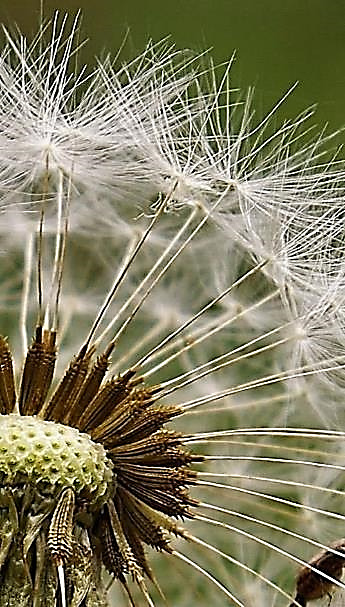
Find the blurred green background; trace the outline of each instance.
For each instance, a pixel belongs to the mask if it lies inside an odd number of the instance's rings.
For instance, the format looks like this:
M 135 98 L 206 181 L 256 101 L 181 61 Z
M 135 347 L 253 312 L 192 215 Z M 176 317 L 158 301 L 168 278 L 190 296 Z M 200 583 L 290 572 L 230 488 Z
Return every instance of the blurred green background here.
M 299 81 L 299 85 L 285 107 L 284 116 L 293 116 L 302 109 L 315 103 L 319 106 L 315 117 L 318 124 L 328 123 L 332 131 L 344 125 L 343 105 L 345 94 L 345 0 L 175 0 L 167 2 L 163 0 L 57 0 L 45 0 L 44 9 L 47 17 L 56 9 L 74 13 L 81 7 L 83 16 L 83 31 L 90 40 L 84 58 L 89 61 L 93 55 L 105 50 L 116 51 L 123 39 L 126 28 L 130 29 L 131 45 L 138 51 L 142 49 L 148 37 L 158 40 L 169 34 L 178 47 L 187 47 L 197 51 L 211 47 L 216 62 L 225 61 L 236 49 L 236 59 L 233 71 L 233 86 L 244 88 L 255 84 L 256 92 L 256 106 L 259 113 L 265 112 L 294 82 Z M 2 23 L 18 25 L 21 30 L 29 34 L 36 30 L 39 17 L 39 0 L 1 0 L 0 15 Z

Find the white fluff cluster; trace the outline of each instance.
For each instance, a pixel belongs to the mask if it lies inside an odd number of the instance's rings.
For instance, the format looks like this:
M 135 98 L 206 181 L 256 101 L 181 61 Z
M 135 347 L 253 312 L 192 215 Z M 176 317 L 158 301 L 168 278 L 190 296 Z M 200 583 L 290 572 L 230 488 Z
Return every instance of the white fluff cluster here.
M 189 434 L 185 441 L 206 456 L 194 493 L 202 503 L 190 525 L 191 541 L 175 545 L 176 579 L 165 557 L 157 560 L 157 577 L 164 593 L 176 605 L 206 604 L 206 591 L 215 605 L 285 605 L 293 599 L 295 570 L 323 546 L 344 535 L 343 474 L 344 470 L 343 393 L 345 383 L 344 280 L 344 170 L 340 162 L 328 160 L 329 137 L 313 136 L 308 126 L 309 111 L 275 129 L 275 111 L 285 99 L 258 121 L 252 108 L 252 92 L 241 102 L 230 86 L 229 66 L 222 75 L 203 57 L 175 50 L 168 42 L 150 43 L 140 56 L 119 67 L 108 58 L 91 69 L 79 68 L 78 25 L 58 16 L 31 43 L 9 36 L 0 56 L 0 326 L 16 349 L 19 366 L 37 317 L 37 267 L 41 264 L 43 301 L 42 314 L 58 328 L 62 365 L 66 364 L 88 336 L 100 352 L 107 339 L 117 342 L 111 373 L 138 366 L 146 382 L 162 384 L 164 398 L 182 405 L 184 412 L 175 426 Z

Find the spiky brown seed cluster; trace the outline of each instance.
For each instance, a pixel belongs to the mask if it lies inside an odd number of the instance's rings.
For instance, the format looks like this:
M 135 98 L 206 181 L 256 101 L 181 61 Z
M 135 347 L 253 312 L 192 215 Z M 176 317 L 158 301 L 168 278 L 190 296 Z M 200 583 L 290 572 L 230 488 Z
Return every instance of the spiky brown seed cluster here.
M 56 357 L 56 334 L 52 331 L 44 331 L 38 325 L 33 342 L 27 353 L 17 401 L 12 358 L 6 339 L 0 337 L 0 471 L 2 488 L 0 492 L 0 566 L 1 586 L 0 605 L 22 605 L 47 606 L 59 604 L 90 606 L 105 605 L 106 601 L 101 579 L 102 567 L 123 584 L 133 604 L 126 577 L 129 573 L 147 597 L 145 578 L 154 580 L 145 552 L 145 545 L 169 552 L 169 535 L 184 535 L 176 519 L 192 516 L 191 506 L 196 503 L 189 494 L 188 486 L 194 483 L 197 474 L 190 469 L 190 463 L 201 459 L 182 448 L 182 435 L 165 428 L 165 424 L 180 412 L 179 407 L 158 405 L 159 387 L 145 387 L 133 369 L 104 382 L 112 345 L 95 361 L 85 346 L 73 359 L 58 386 L 50 397 Z M 58 577 L 63 569 L 64 583 Z

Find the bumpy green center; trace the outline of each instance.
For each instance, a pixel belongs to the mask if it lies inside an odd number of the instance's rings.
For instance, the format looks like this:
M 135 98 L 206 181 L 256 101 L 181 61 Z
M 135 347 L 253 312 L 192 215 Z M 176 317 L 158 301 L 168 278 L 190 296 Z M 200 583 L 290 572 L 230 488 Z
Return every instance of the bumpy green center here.
M 105 502 L 114 484 L 114 477 L 111 464 L 102 445 L 94 443 L 87 434 L 81 433 L 76 429 L 57 423 L 49 421 L 44 421 L 36 417 L 11 414 L 9 415 L 0 415 L 0 481 L 1 485 L 13 486 L 28 483 L 40 486 L 53 495 L 57 494 L 64 487 L 69 486 L 83 499 L 87 499 L 90 505 Z

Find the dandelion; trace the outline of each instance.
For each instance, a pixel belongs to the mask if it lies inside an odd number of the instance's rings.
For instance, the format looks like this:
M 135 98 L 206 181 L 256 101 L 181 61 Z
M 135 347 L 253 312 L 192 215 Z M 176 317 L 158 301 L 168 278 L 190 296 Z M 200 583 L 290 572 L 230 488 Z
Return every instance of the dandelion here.
M 272 133 L 267 132 L 274 110 L 255 126 L 248 98 L 239 109 L 229 85 L 229 65 L 219 83 L 212 64 L 205 70 L 205 60 L 176 50 L 167 43 L 149 44 L 141 56 L 119 68 L 108 58 L 91 70 L 76 70 L 78 24 L 56 17 L 31 44 L 8 36 L 0 58 L 1 318 L 3 336 L 0 340 L 0 585 L 0 605 L 66 606 L 190 604 L 210 600 L 216 605 L 299 605 L 324 596 L 327 589 L 345 588 L 341 580 L 343 557 L 339 540 L 343 526 L 344 431 L 331 428 L 326 410 L 339 410 L 344 365 L 341 309 L 343 285 L 342 254 L 342 171 L 340 163 L 322 161 L 323 139 L 301 143 L 306 114 Z M 318 594 L 305 589 L 304 578 L 320 582 Z M 340 567 L 321 567 L 318 552 Z

